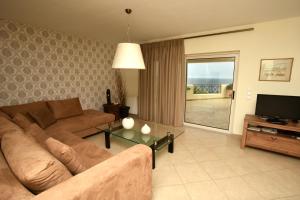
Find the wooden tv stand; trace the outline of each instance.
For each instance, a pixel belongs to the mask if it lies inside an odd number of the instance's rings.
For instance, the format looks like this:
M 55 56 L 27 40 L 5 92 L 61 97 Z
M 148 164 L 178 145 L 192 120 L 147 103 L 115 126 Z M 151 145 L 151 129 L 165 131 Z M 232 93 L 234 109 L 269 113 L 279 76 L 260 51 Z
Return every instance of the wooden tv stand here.
M 270 123 L 263 119 L 254 115 L 246 115 L 244 120 L 244 124 L 243 133 L 241 144 L 241 148 L 248 146 L 259 148 L 276 152 L 286 154 L 292 156 L 300 157 L 300 123 L 289 122 L 285 125 L 275 124 Z M 260 131 L 249 130 L 249 127 L 254 127 L 252 126 L 262 128 L 271 128 L 276 129 L 277 133 L 276 134 L 272 133 L 265 132 L 260 130 Z M 292 136 L 288 134 L 294 134 Z

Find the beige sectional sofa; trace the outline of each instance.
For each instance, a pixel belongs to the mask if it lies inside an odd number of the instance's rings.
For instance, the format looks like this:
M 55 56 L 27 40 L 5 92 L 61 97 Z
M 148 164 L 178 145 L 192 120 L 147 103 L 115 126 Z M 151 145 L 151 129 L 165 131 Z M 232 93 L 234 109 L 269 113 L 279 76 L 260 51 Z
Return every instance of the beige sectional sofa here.
M 33 110 L 44 104 L 44 102 L 34 105 L 18 106 L 18 109 L 10 109 L 10 113 L 8 107 L 0 108 L 4 112 L 0 112 L 0 138 L 1 142 L 0 163 L 0 200 L 33 199 L 71 199 L 98 199 L 147 200 L 151 199 L 151 175 L 152 171 L 151 164 L 151 151 L 148 146 L 140 145 L 136 145 L 114 156 L 109 152 L 99 147 L 92 142 L 80 138 L 93 133 L 92 131 L 87 131 L 99 125 L 97 119 L 102 120 L 102 124 L 111 122 L 112 117 L 93 110 L 87 110 L 80 114 L 69 118 L 59 119 L 44 130 L 40 128 L 37 124 L 31 121 L 24 127 L 18 126 L 14 120 L 14 115 L 21 113 L 28 118 L 28 109 Z M 59 141 L 73 150 L 81 164 L 85 166 L 85 170 L 77 174 L 72 174 L 61 160 L 55 157 L 45 144 L 49 138 Z M 56 172 L 46 176 L 43 170 L 39 172 L 40 167 L 44 162 L 53 163 L 63 166 L 61 170 L 65 170 L 64 180 L 56 179 L 56 183 L 45 186 L 40 177 L 53 180 Z M 43 189 L 37 190 L 32 189 L 30 184 L 24 183 L 24 180 L 31 183 L 41 187 Z M 50 166 L 46 165 L 47 171 Z

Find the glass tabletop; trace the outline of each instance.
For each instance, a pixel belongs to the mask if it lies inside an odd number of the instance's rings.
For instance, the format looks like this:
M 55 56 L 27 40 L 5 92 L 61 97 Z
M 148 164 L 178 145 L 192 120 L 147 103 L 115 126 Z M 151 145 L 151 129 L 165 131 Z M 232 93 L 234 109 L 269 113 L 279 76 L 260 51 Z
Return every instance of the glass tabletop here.
M 176 127 L 164 125 L 157 123 L 146 121 L 145 121 L 138 119 L 134 119 L 135 123 L 133 128 L 131 129 L 124 129 L 121 124 L 121 122 L 114 123 L 111 133 L 114 136 L 122 138 L 138 144 L 144 144 L 148 146 L 150 146 L 156 142 L 167 136 L 169 134 L 173 134 L 175 139 L 177 137 L 184 132 L 184 128 L 182 127 Z M 141 132 L 141 128 L 146 124 L 151 128 L 151 132 L 148 134 L 144 134 Z

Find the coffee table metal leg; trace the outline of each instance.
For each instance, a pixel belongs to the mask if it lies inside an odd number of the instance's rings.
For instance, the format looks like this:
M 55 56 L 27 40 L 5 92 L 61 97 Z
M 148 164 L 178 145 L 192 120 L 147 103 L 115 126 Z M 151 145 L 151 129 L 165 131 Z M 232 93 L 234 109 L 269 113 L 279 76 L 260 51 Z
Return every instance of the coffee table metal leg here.
M 108 148 L 109 150 L 110 146 L 110 130 L 105 130 L 105 144 L 106 148 Z
M 174 151 L 174 134 L 170 134 L 169 137 L 170 143 L 168 145 L 168 151 L 169 153 L 173 153 Z
M 155 149 L 152 147 L 151 146 L 152 152 L 152 169 L 155 169 Z

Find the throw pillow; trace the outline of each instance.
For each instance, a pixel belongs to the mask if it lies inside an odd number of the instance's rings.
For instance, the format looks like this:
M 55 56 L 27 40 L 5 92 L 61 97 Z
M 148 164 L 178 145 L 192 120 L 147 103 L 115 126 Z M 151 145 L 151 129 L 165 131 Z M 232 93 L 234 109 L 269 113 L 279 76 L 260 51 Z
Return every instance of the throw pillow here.
M 19 126 L 24 129 L 27 129 L 32 123 L 27 117 L 20 113 L 17 113 L 12 120 L 13 122 Z
M 1 144 L 1 148 L 7 162 L 9 166 L 15 175 L 20 181 L 24 185 L 34 193 L 37 194 L 46 190 L 66 180 L 72 176 L 65 166 L 54 157 L 48 152 L 44 149 L 35 141 L 21 132 L 22 131 L 11 133 L 6 134 L 2 137 Z
M 86 168 L 80 158 L 76 151 L 71 147 L 65 144 L 64 144 L 57 140 L 51 137 L 46 140 L 46 145 L 49 151 L 60 161 L 74 174 L 74 175 L 82 172 L 87 169 Z
M 53 114 L 49 108 L 47 107 L 42 107 L 40 108 L 35 110 L 29 111 L 30 116 L 39 124 L 39 126 L 43 128 L 44 129 L 53 124 L 57 121 L 56 120 Z
M 57 100 L 53 101 L 49 101 L 47 102 L 56 119 L 61 119 L 84 114 L 80 103 L 79 98 L 71 98 L 73 99 Z

